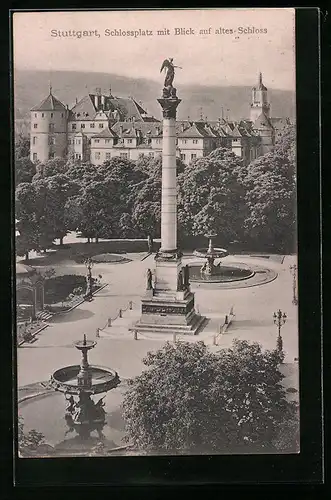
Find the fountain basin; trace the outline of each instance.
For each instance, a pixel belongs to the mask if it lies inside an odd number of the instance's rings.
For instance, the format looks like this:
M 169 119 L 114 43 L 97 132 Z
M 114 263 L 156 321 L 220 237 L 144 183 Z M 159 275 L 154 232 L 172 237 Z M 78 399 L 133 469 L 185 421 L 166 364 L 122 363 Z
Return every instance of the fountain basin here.
M 211 274 L 204 273 L 201 269 L 201 265 L 197 264 L 189 265 L 189 278 L 191 282 L 216 283 L 225 283 L 243 280 L 246 280 L 253 277 L 256 273 L 250 269 L 251 268 L 246 267 L 231 265 L 226 266 L 222 265 L 213 267 L 213 273 Z
M 87 394 L 99 394 L 110 390 L 117 387 L 120 383 L 120 379 L 116 371 L 107 368 L 94 365 L 89 365 L 89 371 L 91 375 L 91 387 L 83 389 Z M 82 388 L 78 386 L 78 381 L 77 377 L 81 369 L 81 365 L 70 365 L 56 370 L 51 376 L 51 385 L 55 390 L 69 394 L 78 395 L 83 391 Z
M 221 258 L 225 257 L 225 256 L 229 255 L 227 250 L 222 248 L 214 247 L 210 250 L 210 249 L 206 247 L 204 248 L 199 248 L 194 250 L 193 254 L 198 257 L 204 258 L 213 257 L 214 259 Z
M 44 453 L 38 452 L 38 456 L 74 456 L 89 452 L 94 446 L 102 441 L 107 449 L 116 448 L 124 445 L 123 438 L 125 435 L 125 425 L 122 415 L 121 406 L 125 389 L 120 386 L 107 394 L 105 398 L 105 424 L 102 429 L 103 436 L 100 440 L 97 430 L 93 430 L 87 439 L 82 439 L 77 432 L 69 431 L 67 423 L 64 415 L 63 398 L 63 394 L 51 391 L 45 394 L 38 395 L 18 404 L 18 414 L 24 418 L 24 428 L 26 432 L 35 429 L 42 433 L 45 437 L 45 442 L 54 447 L 51 453 Z

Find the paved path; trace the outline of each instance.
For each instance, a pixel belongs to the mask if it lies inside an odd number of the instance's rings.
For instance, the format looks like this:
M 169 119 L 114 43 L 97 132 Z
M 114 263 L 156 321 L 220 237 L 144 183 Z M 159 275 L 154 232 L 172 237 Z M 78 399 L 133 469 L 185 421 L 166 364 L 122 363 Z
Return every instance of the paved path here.
M 48 379 L 52 371 L 61 366 L 78 363 L 80 354 L 72 347 L 74 341 L 81 338 L 85 332 L 88 338 L 95 338 L 96 329 L 105 326 L 108 317 L 116 317 L 119 308 L 125 308 L 131 299 L 135 307 L 139 307 L 140 298 L 145 288 L 146 268 L 154 269 L 154 256 L 152 255 L 141 261 L 144 254 L 128 256 L 135 259 L 125 264 L 95 264 L 93 274 L 103 274 L 103 280 L 109 283 L 91 302 L 85 302 L 71 312 L 54 318 L 47 329 L 42 332 L 34 343 L 18 349 L 18 386 Z M 286 257 L 282 263 L 264 259 L 229 256 L 223 262 L 249 262 L 277 270 L 278 278 L 270 283 L 255 287 L 230 290 L 211 289 L 205 286 L 192 286 L 192 291 L 196 292 L 196 303 L 201 313 L 207 316 L 228 311 L 234 304 L 235 320 L 222 339 L 221 345 L 229 345 L 233 338 L 244 338 L 261 342 L 265 348 L 274 348 L 277 336 L 277 329 L 273 323 L 272 312 L 282 309 L 288 316 L 288 320 L 281 332 L 288 361 L 292 362 L 297 355 L 297 307 L 292 305 L 292 277 L 289 271 L 289 265 L 295 262 L 295 257 Z M 121 377 L 126 378 L 139 374 L 143 368 L 142 359 L 148 351 L 159 348 L 164 340 L 154 338 L 139 341 L 117 338 L 108 339 L 100 338 L 96 347 L 90 353 L 90 362 L 111 367 L 118 371 Z M 71 264 L 70 272 L 74 269 L 80 273 L 85 272 L 85 266 Z M 208 328 L 212 330 L 213 326 L 212 318 Z

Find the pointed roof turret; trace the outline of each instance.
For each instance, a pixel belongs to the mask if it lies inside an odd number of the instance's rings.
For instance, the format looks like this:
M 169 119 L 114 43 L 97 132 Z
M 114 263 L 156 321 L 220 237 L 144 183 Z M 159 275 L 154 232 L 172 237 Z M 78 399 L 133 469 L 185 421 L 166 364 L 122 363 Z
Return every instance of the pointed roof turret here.
M 258 83 L 257 90 L 267 90 L 267 89 L 264 85 L 262 79 L 262 72 L 259 72 Z
M 52 93 L 52 88 L 50 84 L 50 92 L 48 96 L 38 105 L 34 106 L 31 110 L 32 111 L 53 111 L 55 110 L 62 111 L 66 109 L 65 105 L 58 100 L 58 99 L 54 97 Z

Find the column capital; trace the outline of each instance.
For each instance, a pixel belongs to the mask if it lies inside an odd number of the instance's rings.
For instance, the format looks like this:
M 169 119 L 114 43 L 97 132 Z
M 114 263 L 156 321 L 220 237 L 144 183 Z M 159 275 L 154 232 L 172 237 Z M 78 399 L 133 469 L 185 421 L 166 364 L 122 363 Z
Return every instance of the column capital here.
M 157 99 L 162 108 L 163 114 L 163 118 L 172 118 L 176 119 L 176 112 L 177 108 L 181 101 L 182 100 L 177 98 L 177 97 L 173 98 L 169 97 L 171 98 L 161 98 Z

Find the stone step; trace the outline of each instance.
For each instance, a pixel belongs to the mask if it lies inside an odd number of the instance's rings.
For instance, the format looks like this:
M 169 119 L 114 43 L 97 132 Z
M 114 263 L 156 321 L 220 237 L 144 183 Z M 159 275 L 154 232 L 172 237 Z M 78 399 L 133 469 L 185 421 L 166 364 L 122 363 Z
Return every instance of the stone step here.
M 163 294 L 153 295 L 153 301 L 164 301 L 168 302 L 170 299 L 173 302 L 177 301 L 176 300 L 176 295 L 174 294 L 170 295 L 172 294 L 167 295 Z
M 153 296 L 153 298 L 164 297 L 176 297 L 176 293 L 175 291 L 159 290 L 155 290 Z
M 51 317 L 52 319 L 53 314 L 49 312 L 44 311 L 42 312 L 37 313 L 37 316 L 36 314 L 37 319 L 46 320 L 50 319 Z
M 187 334 L 196 335 L 206 322 L 207 318 L 203 316 L 195 315 L 193 318 L 192 322 L 187 325 L 172 325 L 168 324 L 164 325 L 152 325 L 148 324 L 140 323 L 133 325 L 128 329 L 131 331 L 135 331 L 135 330 L 139 333 L 152 333 Z

